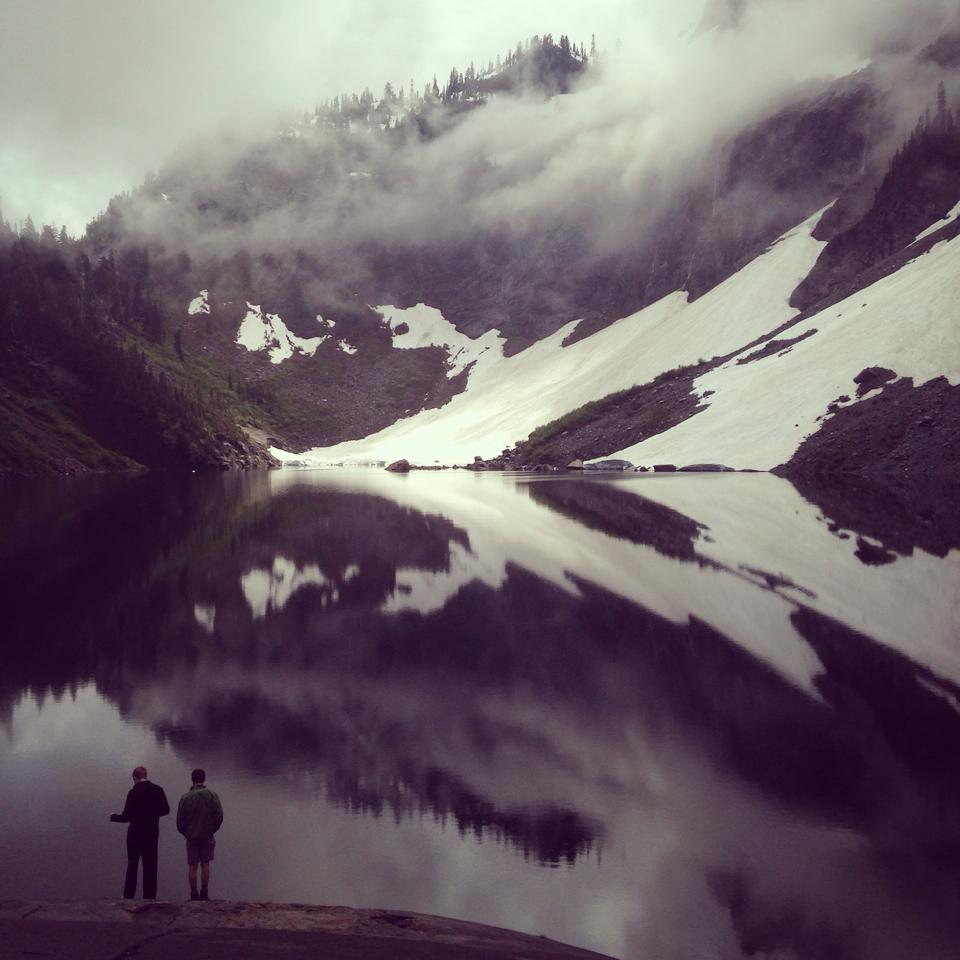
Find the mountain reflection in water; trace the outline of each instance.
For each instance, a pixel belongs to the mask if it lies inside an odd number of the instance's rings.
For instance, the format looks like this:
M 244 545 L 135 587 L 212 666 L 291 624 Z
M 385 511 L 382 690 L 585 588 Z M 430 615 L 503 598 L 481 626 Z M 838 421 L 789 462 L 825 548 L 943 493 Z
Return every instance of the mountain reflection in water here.
M 122 844 L 100 824 L 138 756 L 116 755 L 116 728 L 85 691 L 155 738 L 159 770 L 202 762 L 227 786 L 220 792 L 251 817 L 224 842 L 222 892 L 274 900 L 277 881 L 257 858 L 254 833 L 273 851 L 292 841 L 276 821 L 285 803 L 302 803 L 296 845 L 327 844 L 358 865 L 357 876 L 319 880 L 293 853 L 278 867 L 294 897 L 446 913 L 531 930 L 621 956 L 939 957 L 955 944 L 960 782 L 955 754 L 960 735 L 960 553 L 887 546 L 837 526 L 781 479 L 757 475 L 597 479 L 327 472 L 175 479 L 154 477 L 3 487 L 5 533 L 0 551 L 5 617 L 5 667 L 0 678 L 0 760 L 13 773 L 0 782 L 4 897 L 61 893 L 54 880 L 24 863 L 40 842 L 17 814 L 39 781 L 84 780 L 83 763 L 117 772 L 89 787 L 90 825 L 74 809 L 58 829 L 56 796 L 44 799 L 43 843 L 62 852 L 81 842 Z M 96 863 L 71 866 L 77 884 L 109 883 Z M 84 758 L 53 755 L 64 724 Z M 480 852 L 486 839 L 523 855 L 511 863 Z M 243 877 L 230 876 L 228 857 L 246 845 Z M 882 564 L 865 562 L 864 543 L 891 556 Z

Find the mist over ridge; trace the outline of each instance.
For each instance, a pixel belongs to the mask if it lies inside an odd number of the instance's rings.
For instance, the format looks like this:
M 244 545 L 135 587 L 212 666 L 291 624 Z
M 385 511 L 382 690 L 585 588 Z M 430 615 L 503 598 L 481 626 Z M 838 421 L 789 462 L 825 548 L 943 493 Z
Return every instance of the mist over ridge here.
M 932 97 L 942 70 L 917 66 L 915 52 L 945 27 L 951 5 L 937 1 L 846 4 L 841 12 L 818 0 L 771 0 L 744 5 L 732 26 L 668 37 L 640 28 L 570 77 L 567 95 L 530 84 L 510 92 L 481 90 L 443 103 L 407 101 L 373 121 L 332 129 L 328 121 L 297 121 L 268 137 L 237 131 L 200 141 L 171 158 L 129 199 L 116 201 L 92 232 L 107 247 L 115 238 L 186 252 L 197 262 L 254 259 L 252 286 L 269 289 L 276 285 L 257 275 L 257 257 L 279 258 L 318 310 L 356 294 L 364 301 L 413 303 L 427 298 L 452 259 L 467 265 L 450 283 L 481 277 L 480 308 L 451 303 L 451 320 L 471 334 L 517 322 L 518 311 L 550 316 L 548 328 L 578 316 L 621 315 L 675 289 L 705 290 L 775 237 L 836 196 L 868 163 L 880 170 Z M 830 96 L 841 99 L 847 128 L 841 138 L 823 143 L 821 182 L 795 182 L 770 168 L 783 157 L 756 160 L 756 142 L 742 143 L 743 132 L 784 110 Z M 489 294 L 496 273 L 507 272 L 505 295 Z M 587 298 L 565 287 L 563 274 L 571 269 Z M 536 336 L 542 325 L 535 323 L 519 336 Z M 539 276 L 535 291 L 515 293 Z M 368 112 L 384 108 L 378 92 Z M 443 98 L 447 75 L 438 70 Z M 235 279 L 227 298 L 241 293 Z

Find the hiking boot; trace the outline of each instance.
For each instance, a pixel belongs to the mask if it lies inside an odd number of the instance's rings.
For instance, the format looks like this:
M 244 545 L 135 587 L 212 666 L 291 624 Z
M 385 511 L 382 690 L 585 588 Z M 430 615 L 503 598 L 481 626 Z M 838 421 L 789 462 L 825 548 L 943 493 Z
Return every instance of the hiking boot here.
M 192 890 L 190 894 L 190 900 L 193 901 L 200 900 L 201 898 L 200 894 L 196 890 Z

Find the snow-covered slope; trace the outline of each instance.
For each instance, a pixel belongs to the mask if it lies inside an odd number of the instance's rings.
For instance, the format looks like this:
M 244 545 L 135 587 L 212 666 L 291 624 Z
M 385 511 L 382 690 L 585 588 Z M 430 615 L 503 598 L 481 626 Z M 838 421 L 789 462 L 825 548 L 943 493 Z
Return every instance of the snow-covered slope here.
M 421 304 L 409 310 L 378 307 L 394 328 L 405 321 L 410 345 L 442 344 L 450 351 L 455 371 L 472 362 L 466 390 L 442 408 L 421 412 L 369 437 L 294 456 L 275 451 L 282 460 L 314 465 L 406 458 L 416 463 L 464 463 L 479 455 L 490 458 L 545 423 L 611 392 L 648 382 L 667 370 L 735 353 L 732 359 L 701 376 L 693 385 L 705 409 L 665 432 L 611 454 L 638 464 L 716 462 L 739 468 L 769 469 L 790 459 L 804 438 L 816 432 L 829 404 L 841 397 L 855 395 L 854 377 L 867 366 L 885 366 L 921 384 L 939 375 L 960 383 L 960 334 L 955 305 L 960 299 L 960 238 L 939 243 L 892 274 L 783 332 L 781 339 L 805 338 L 769 355 L 748 360 L 758 340 L 797 315 L 788 305 L 789 294 L 811 269 L 823 245 L 810 236 L 819 218 L 818 213 L 779 240 L 764 254 L 693 304 L 679 291 L 585 339 L 562 347 L 575 322 L 513 357 L 503 357 L 501 338 L 493 331 L 474 342 L 456 333 L 437 311 Z
M 504 357 L 499 336 L 492 331 L 471 345 L 455 344 L 474 358 L 466 390 L 441 408 L 421 412 L 367 438 L 295 456 L 275 451 L 282 460 L 312 464 L 404 458 L 420 463 L 468 461 L 476 455 L 493 456 L 537 427 L 606 394 L 650 381 L 660 373 L 734 351 L 797 315 L 787 302 L 792 291 L 812 267 L 823 244 L 811 237 L 822 210 L 773 244 L 769 250 L 697 301 L 689 303 L 685 294 L 679 291 L 583 340 L 564 347 L 563 342 L 576 325 L 576 320 L 515 356 Z M 436 343 L 443 329 L 438 313 L 423 307 L 404 312 L 379 307 L 393 325 L 411 316 L 410 335 Z
M 889 276 L 790 329 L 784 336 L 791 339 L 817 331 L 785 352 L 738 365 L 738 357 L 701 377 L 694 386 L 700 395 L 712 390 L 707 410 L 665 432 L 615 454 L 635 462 L 717 462 L 744 468 L 767 469 L 788 461 L 805 437 L 819 429 L 816 421 L 838 397 L 855 395 L 854 377 L 867 366 L 883 366 L 912 379 L 918 385 L 943 374 L 954 384 L 960 382 L 960 326 L 956 304 L 960 303 L 960 238 L 939 244 Z

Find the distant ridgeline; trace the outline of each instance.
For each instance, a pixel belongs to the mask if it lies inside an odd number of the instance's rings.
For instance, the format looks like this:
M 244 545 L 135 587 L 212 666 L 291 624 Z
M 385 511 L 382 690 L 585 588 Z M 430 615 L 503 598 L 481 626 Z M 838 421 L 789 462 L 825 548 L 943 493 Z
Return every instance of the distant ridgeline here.
M 510 356 L 579 319 L 569 344 L 680 290 L 695 300 L 750 263 L 786 232 L 836 200 L 815 234 L 827 246 L 790 301 L 798 310 L 811 311 L 897 268 L 914 238 L 960 199 L 960 122 L 950 104 L 960 63 L 960 38 L 943 37 L 917 54 L 923 77 L 946 77 L 929 111 L 896 153 L 897 100 L 875 67 L 806 88 L 774 112 L 708 146 L 668 194 L 640 187 L 601 204 L 588 187 L 516 217 L 509 200 L 523 201 L 525 181 L 498 148 L 496 123 L 523 125 L 530 116 L 561 130 L 604 77 L 605 56 L 597 45 L 536 36 L 485 65 L 451 69 L 444 83 L 387 85 L 379 98 L 368 89 L 320 103 L 299 122 L 258 140 L 211 143 L 170 161 L 134 192 L 115 197 L 79 240 L 28 221 L 15 230 L 0 220 L 0 474 L 150 468 L 188 470 L 269 464 L 268 443 L 294 452 L 367 437 L 406 417 L 446 404 L 466 388 L 474 360 L 488 349 Z M 540 431 L 532 448 L 547 462 L 565 458 L 577 437 L 645 436 L 646 396 L 637 387 L 578 412 Z M 416 331 L 391 316 L 421 303 L 440 312 L 440 323 Z M 691 378 L 715 355 L 706 343 L 689 361 Z M 663 403 L 660 432 L 676 420 Z M 486 217 L 492 197 L 509 208 Z M 576 457 L 604 455 L 587 443 Z M 480 116 L 491 130 L 468 126 Z M 551 164 L 549 151 L 530 163 Z

